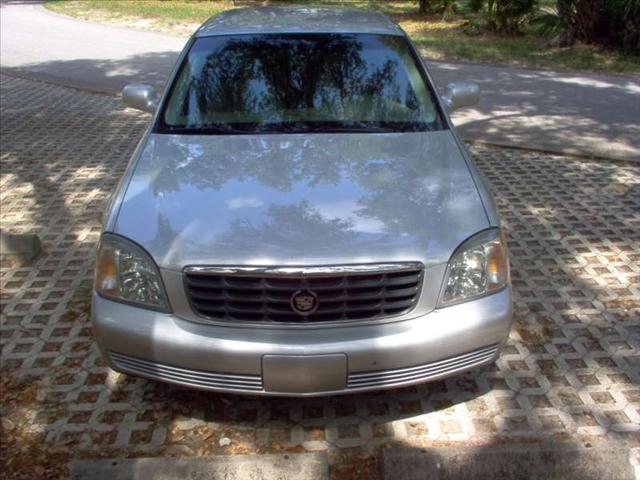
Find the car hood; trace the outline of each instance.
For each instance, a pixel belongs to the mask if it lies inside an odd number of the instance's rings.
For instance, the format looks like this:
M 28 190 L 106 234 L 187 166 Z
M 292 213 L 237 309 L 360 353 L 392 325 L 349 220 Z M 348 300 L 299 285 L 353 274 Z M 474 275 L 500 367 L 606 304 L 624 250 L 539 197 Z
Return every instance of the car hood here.
M 469 169 L 451 131 L 424 133 L 373 134 L 369 133 L 204 136 L 151 134 L 139 157 L 118 213 L 114 231 L 142 245 L 162 268 L 178 270 L 188 265 L 317 265 L 401 261 L 418 261 L 428 264 L 445 263 L 455 248 L 470 235 L 490 225 Z

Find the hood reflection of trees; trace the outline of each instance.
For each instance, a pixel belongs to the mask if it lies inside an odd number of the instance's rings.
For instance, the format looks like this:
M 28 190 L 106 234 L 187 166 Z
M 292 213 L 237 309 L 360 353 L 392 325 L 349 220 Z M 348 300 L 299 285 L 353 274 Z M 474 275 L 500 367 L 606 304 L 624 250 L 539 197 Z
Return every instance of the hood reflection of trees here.
M 322 252 L 332 253 L 340 245 L 356 245 L 366 243 L 369 247 L 372 242 L 381 242 L 381 236 L 362 235 L 353 229 L 354 225 L 350 219 L 327 218 L 304 201 L 296 204 L 286 205 L 270 205 L 267 209 L 263 223 L 256 225 L 244 219 L 237 219 L 232 222 L 228 231 L 216 239 L 216 245 L 227 245 L 234 249 L 249 250 L 258 244 L 267 249 L 272 246 L 279 251 L 294 250 L 302 245 L 317 253 Z
M 160 141 L 162 155 L 144 164 L 157 170 L 153 176 L 151 188 L 156 197 L 163 196 L 188 184 L 202 190 L 219 190 L 228 182 L 250 182 L 282 192 L 290 191 L 301 184 L 309 188 L 324 185 L 336 185 L 344 181 L 352 183 L 360 196 L 356 202 L 359 207 L 355 214 L 382 223 L 384 233 L 402 234 L 408 232 L 417 233 L 433 224 L 434 218 L 445 222 L 446 205 L 460 196 L 460 201 L 468 201 L 472 191 L 461 189 L 474 187 L 471 181 L 452 182 L 462 174 L 453 166 L 449 166 L 446 160 L 451 154 L 443 137 L 428 139 L 432 134 L 402 134 L 391 136 L 350 135 L 320 136 L 295 135 L 286 138 L 278 135 L 248 136 L 212 136 L 203 141 L 201 137 L 159 136 L 152 139 L 148 154 L 153 155 L 153 144 Z M 293 235 L 291 227 L 304 225 L 308 230 L 305 235 L 306 241 L 315 243 L 315 232 L 325 228 L 334 231 L 332 235 L 354 233 L 351 222 L 344 219 L 335 221 L 324 217 L 307 202 L 280 207 L 268 204 L 265 213 L 266 218 L 262 227 L 237 220 L 233 227 L 239 237 L 246 233 L 260 238 L 259 228 L 267 228 L 273 232 L 280 230 L 286 235 Z M 412 148 L 400 148 L 404 135 L 425 135 L 422 142 L 407 142 Z M 423 212 L 433 218 L 423 226 L 416 224 L 416 212 Z M 425 158 L 424 148 L 434 161 L 437 175 L 430 175 L 430 158 Z M 287 221 L 286 214 L 297 216 L 301 222 Z

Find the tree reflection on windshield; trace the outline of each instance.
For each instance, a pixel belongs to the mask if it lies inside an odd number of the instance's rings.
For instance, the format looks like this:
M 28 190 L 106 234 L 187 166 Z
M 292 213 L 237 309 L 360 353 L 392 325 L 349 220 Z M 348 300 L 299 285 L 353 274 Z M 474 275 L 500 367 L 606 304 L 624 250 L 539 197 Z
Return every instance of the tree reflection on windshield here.
M 440 124 L 432 96 L 404 39 L 400 36 L 335 34 L 271 34 L 206 37 L 196 40 L 178 74 L 165 104 L 156 130 L 160 133 L 221 133 L 358 131 L 370 129 L 377 131 L 420 131 L 438 129 Z

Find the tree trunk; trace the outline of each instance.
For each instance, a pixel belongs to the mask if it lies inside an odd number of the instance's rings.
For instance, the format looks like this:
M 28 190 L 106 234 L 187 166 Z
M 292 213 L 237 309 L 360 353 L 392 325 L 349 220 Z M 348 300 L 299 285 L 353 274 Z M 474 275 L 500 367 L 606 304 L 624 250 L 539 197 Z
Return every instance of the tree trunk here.
M 429 6 L 430 0 L 419 0 L 419 11 L 422 13 L 427 13 L 429 9 Z
M 560 19 L 563 26 L 563 30 L 555 40 L 554 42 L 560 47 L 566 47 L 571 46 L 576 42 L 575 33 L 575 21 L 574 8 L 575 0 L 557 0 L 557 8 Z
M 605 43 L 609 34 L 605 0 L 557 0 L 558 13 L 565 27 L 564 31 L 560 37 L 560 42 L 561 46 L 568 46 L 572 45 L 578 40 L 588 43 Z
M 606 12 L 604 0 L 576 0 L 576 32 L 579 39 L 585 42 L 592 43 L 601 43 L 605 42 L 608 35 L 608 26 L 606 16 Z

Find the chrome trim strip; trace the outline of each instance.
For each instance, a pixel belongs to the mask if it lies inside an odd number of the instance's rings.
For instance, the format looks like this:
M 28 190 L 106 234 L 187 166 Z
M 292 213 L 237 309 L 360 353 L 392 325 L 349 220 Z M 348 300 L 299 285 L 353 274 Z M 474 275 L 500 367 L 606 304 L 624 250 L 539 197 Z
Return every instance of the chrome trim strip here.
M 412 367 L 371 372 L 354 373 L 349 375 L 347 389 L 356 389 L 368 387 L 380 387 L 398 384 L 402 385 L 409 382 L 426 381 L 433 377 L 439 376 L 455 371 L 473 367 L 475 365 L 483 363 L 493 357 L 498 352 L 498 345 L 493 345 L 447 359 L 426 364 Z
M 404 373 L 408 373 L 421 370 L 427 368 L 431 368 L 441 366 L 446 366 L 452 362 L 465 360 L 487 353 L 495 353 L 498 345 L 492 345 L 487 347 L 446 359 L 412 367 L 407 367 L 398 369 L 355 373 L 349 375 L 350 379 L 356 379 L 377 377 L 382 375 L 386 376 L 391 374 Z
M 265 266 L 186 266 L 183 271 L 190 274 L 215 275 L 235 275 L 262 276 L 266 277 L 277 276 L 302 276 L 317 277 L 339 275 L 355 275 L 368 273 L 377 274 L 415 270 L 417 269 L 424 270 L 424 264 L 419 262 L 399 262 L 395 263 L 362 264 L 346 265 L 310 266 L 275 267 Z
M 108 355 L 116 370 L 155 380 L 214 391 L 245 393 L 263 395 L 290 396 L 298 394 L 265 391 L 261 374 L 247 374 L 217 373 L 182 368 L 146 360 L 110 351 Z M 499 347 L 498 343 L 447 359 L 421 365 L 387 370 L 349 374 L 346 388 L 335 391 L 326 391 L 310 392 L 301 396 L 320 396 L 376 390 L 383 388 L 394 388 L 426 382 L 464 371 L 487 363 L 496 357 Z
M 380 379 L 375 381 L 356 383 L 349 382 L 347 388 L 350 390 L 359 390 L 365 388 L 371 388 L 375 389 L 397 387 L 419 383 L 425 383 L 434 379 L 455 374 L 455 373 L 471 369 L 480 364 L 484 363 L 492 358 L 491 354 L 474 361 L 470 361 L 452 365 L 446 368 L 442 368 L 439 370 L 426 373 L 422 375 L 408 376 L 401 378 Z
M 261 375 L 249 375 L 217 373 L 186 369 L 149 361 L 109 351 L 109 357 L 116 367 L 122 371 L 151 378 L 155 380 L 174 382 L 193 386 L 221 388 L 249 391 L 263 391 Z

